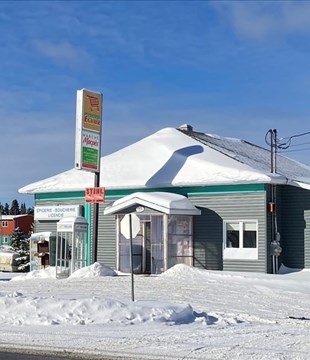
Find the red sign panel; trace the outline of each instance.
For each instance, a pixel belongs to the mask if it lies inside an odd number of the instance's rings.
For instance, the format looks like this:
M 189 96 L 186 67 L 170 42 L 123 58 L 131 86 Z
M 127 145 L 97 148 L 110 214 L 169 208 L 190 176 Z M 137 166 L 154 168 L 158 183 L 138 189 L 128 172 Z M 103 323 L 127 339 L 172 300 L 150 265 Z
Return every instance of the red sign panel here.
M 105 189 L 104 187 L 94 187 L 92 188 L 86 188 L 85 191 L 85 202 L 88 203 L 104 203 Z

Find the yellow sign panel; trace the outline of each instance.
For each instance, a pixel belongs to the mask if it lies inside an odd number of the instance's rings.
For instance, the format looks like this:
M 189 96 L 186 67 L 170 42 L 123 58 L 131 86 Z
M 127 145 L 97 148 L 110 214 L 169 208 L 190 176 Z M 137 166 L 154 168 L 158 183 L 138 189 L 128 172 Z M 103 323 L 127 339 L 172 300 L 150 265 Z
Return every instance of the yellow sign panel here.
M 101 132 L 102 102 L 102 95 L 97 93 L 89 92 L 91 91 L 83 90 L 83 110 L 82 125 L 83 129 L 86 129 L 98 132 L 99 133 Z

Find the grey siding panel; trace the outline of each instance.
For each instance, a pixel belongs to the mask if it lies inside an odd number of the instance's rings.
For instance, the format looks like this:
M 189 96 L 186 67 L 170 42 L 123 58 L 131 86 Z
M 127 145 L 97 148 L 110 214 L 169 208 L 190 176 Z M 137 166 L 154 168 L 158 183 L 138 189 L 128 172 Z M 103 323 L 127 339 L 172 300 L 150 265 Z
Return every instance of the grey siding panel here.
M 34 232 L 51 232 L 49 231 L 56 233 L 57 231 L 57 222 L 55 221 L 47 221 L 41 220 L 39 221 L 35 221 Z
M 305 268 L 310 268 L 310 210 L 305 210 L 305 233 L 304 231 L 306 241 L 305 242 Z
M 99 219 L 98 238 L 97 261 L 101 263 L 114 269 L 116 269 L 116 226 L 115 215 L 103 215 L 106 204 L 99 204 Z
M 195 216 L 194 221 L 194 266 L 201 267 L 212 270 L 245 271 L 267 272 L 266 247 L 266 192 L 254 192 L 251 193 L 212 194 L 189 196 L 194 205 L 200 208 L 202 212 L 202 216 Z M 258 220 L 258 260 L 223 260 L 222 250 L 223 244 L 223 221 L 228 220 L 244 220 L 249 219 Z
M 310 221 L 309 217 L 310 203 L 310 193 L 309 191 L 291 186 L 284 186 L 281 190 L 281 197 L 282 203 L 281 212 L 281 216 L 283 220 L 281 226 L 281 241 L 283 252 L 282 259 L 284 266 L 295 268 L 310 268 L 310 256 L 309 252 L 310 242 Z

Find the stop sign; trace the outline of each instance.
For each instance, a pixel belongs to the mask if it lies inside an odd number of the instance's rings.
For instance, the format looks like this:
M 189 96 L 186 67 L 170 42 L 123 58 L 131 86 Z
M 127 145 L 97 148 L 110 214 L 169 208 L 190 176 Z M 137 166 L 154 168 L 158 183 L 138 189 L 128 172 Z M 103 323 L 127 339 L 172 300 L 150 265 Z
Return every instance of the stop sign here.
M 132 237 L 135 238 L 139 232 L 140 230 L 140 221 L 137 215 L 133 213 L 134 214 L 126 214 L 122 220 L 121 219 L 120 225 L 121 229 L 121 233 L 126 239 L 130 239 L 130 217 L 131 219 L 132 233 Z

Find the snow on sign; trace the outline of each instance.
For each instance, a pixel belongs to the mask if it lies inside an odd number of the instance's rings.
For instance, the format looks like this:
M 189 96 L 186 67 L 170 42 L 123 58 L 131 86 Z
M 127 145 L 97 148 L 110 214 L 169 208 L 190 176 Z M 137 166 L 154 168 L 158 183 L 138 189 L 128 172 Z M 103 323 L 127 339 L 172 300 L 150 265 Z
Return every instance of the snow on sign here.
M 104 202 L 105 188 L 103 187 L 93 187 L 91 188 L 86 188 L 85 191 L 85 202 L 88 203 L 100 203 Z

